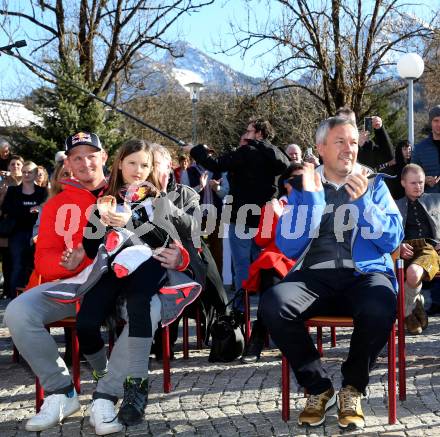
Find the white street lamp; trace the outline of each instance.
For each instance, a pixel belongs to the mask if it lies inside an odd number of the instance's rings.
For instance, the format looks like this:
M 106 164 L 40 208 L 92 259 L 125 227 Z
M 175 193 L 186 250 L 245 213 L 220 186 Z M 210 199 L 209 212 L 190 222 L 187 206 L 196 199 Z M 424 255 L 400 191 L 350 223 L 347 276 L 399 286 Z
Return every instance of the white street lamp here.
M 190 97 L 192 104 L 192 144 L 196 144 L 197 140 L 197 120 L 196 105 L 199 100 L 200 95 L 200 91 L 203 87 L 203 83 L 199 82 L 192 82 L 184 85 L 189 88 L 190 92 Z
M 397 65 L 397 70 L 400 77 L 408 81 L 408 140 L 413 147 L 414 144 L 414 123 L 413 100 L 413 81 L 421 76 L 424 70 L 424 61 L 417 53 L 408 53 L 399 58 Z

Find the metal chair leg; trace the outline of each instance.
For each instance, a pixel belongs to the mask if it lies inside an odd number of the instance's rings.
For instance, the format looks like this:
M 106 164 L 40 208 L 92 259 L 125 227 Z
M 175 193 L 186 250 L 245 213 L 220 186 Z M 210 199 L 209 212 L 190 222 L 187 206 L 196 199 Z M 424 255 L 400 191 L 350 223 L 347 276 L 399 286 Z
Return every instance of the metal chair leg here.
M 200 309 L 199 305 L 196 304 L 196 331 L 197 345 L 197 349 L 199 349 L 199 350 L 203 348 L 203 342 L 201 328 L 201 316 Z
M 290 419 L 290 376 L 289 363 L 286 357 L 283 354 L 282 359 L 282 382 L 281 380 L 282 388 L 282 420 L 286 422 Z
M 336 347 L 336 327 L 331 327 L 331 347 Z
M 169 393 L 171 391 L 170 368 L 170 344 L 169 327 L 167 326 L 162 328 L 162 332 L 163 362 L 163 389 L 165 393 Z
M 188 359 L 189 355 L 189 328 L 188 317 L 184 315 L 183 318 L 183 357 L 184 359 Z
M 72 367 L 73 381 L 75 389 L 78 394 L 81 392 L 80 383 L 80 361 L 79 346 L 79 342 L 76 329 L 72 327 L 71 331 L 72 341 Z
M 388 405 L 388 412 L 389 424 L 395 424 L 397 416 L 396 405 L 396 347 L 395 328 L 394 323 L 389 335 L 388 346 Z
M 244 307 L 245 327 L 245 341 L 246 345 L 249 342 L 251 330 L 250 315 L 250 298 L 248 290 L 244 290 L 243 298 L 244 300 Z
M 317 348 L 320 356 L 323 357 L 323 351 L 322 334 L 322 328 L 323 327 L 319 326 L 317 328 Z

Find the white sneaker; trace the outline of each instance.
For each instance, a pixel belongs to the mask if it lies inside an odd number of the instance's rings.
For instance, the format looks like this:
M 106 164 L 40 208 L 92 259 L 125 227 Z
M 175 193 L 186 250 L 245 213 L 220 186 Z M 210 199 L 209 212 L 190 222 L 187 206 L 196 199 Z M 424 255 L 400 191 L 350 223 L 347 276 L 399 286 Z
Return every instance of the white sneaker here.
M 72 397 L 68 397 L 64 394 L 54 394 L 46 397 L 39 413 L 27 421 L 25 428 L 28 431 L 41 431 L 52 427 L 60 423 L 65 418 L 80 410 L 80 403 L 76 394 Z
M 123 430 L 123 425 L 118 421 L 117 414 L 115 410 L 115 406 L 111 400 L 99 398 L 93 401 L 89 411 L 90 417 L 89 421 L 91 426 L 95 427 L 95 431 L 96 435 L 105 435 L 119 432 Z

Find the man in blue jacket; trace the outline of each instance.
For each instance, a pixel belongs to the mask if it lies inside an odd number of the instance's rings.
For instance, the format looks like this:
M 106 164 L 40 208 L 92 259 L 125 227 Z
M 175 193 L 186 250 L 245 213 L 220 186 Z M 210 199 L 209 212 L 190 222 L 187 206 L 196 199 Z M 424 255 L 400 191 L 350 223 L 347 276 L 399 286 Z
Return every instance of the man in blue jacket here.
M 294 189 L 290 195 L 288 204 L 277 225 L 276 244 L 288 257 L 297 259 L 296 265 L 281 282 L 264 293 L 260 307 L 263 320 L 276 344 L 288 359 L 299 384 L 304 387 L 309 395 L 305 409 L 300 413 L 298 422 L 302 425 L 318 426 L 324 422 L 326 410 L 336 403 L 336 394 L 331 381 L 322 367 L 319 355 L 304 325 L 304 320 L 317 315 L 344 315 L 353 317 L 354 327 L 348 357 L 342 366 L 342 386 L 338 395 L 338 422 L 341 427 L 363 427 L 365 423 L 361 405 L 361 395 L 365 392 L 369 379 L 369 371 L 386 342 L 396 315 L 396 280 L 390 253 L 397 249 L 403 237 L 402 219 L 381 175 L 369 174 L 370 170 L 357 163 L 359 133 L 354 123 L 347 118 L 333 117 L 321 123 L 316 134 L 317 149 L 324 163 L 314 171 L 313 165 L 305 164 L 301 191 Z
M 429 193 L 440 193 L 440 152 L 440 105 L 437 105 L 430 110 L 429 115 L 429 125 L 432 131 L 429 136 L 414 146 L 411 162 L 420 165 L 424 171 L 426 176 L 425 181 L 425 191 Z

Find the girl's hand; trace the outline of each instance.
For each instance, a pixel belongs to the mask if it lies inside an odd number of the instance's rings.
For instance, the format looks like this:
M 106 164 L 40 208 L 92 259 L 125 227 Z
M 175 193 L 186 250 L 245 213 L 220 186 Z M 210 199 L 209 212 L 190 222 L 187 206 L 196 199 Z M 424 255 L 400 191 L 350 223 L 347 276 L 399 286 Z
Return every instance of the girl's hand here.
M 125 227 L 131 217 L 132 213 L 130 209 L 127 204 L 124 204 L 124 212 L 114 212 L 110 211 L 105 214 L 101 216 L 101 220 L 105 225 L 113 227 Z

